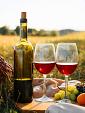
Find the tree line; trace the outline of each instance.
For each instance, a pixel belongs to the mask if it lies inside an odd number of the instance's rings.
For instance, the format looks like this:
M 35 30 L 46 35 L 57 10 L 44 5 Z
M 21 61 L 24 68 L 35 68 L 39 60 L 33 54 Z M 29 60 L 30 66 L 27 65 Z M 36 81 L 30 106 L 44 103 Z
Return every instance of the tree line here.
M 48 31 L 47 31 L 43 29 L 38 30 L 30 28 L 27 30 L 28 34 L 28 35 L 33 36 L 58 36 L 59 34 L 59 32 L 54 30 Z M 20 27 L 18 26 L 14 29 L 10 29 L 6 26 L 2 26 L 1 28 L 0 26 L 0 35 L 20 35 Z

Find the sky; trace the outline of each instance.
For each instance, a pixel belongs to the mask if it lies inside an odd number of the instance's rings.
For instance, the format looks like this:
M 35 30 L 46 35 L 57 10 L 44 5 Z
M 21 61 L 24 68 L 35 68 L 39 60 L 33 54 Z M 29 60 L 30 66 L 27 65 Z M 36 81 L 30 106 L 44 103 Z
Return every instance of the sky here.
M 71 29 L 85 31 L 85 0 L 0 0 L 0 27 L 4 25 L 5 25 L 13 29 L 17 27 L 15 26 L 18 26 L 20 22 L 20 18 L 22 10 L 27 12 L 28 26 L 29 28 L 44 29 L 52 30 Z

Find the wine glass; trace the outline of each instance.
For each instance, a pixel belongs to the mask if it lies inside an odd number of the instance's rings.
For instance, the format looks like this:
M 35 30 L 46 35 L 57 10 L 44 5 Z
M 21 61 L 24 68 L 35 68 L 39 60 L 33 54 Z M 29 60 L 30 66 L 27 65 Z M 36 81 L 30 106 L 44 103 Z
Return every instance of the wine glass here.
M 56 66 L 60 73 L 64 75 L 65 77 L 65 96 L 63 100 L 60 101 L 62 102 L 70 102 L 70 100 L 69 100 L 67 95 L 68 83 L 68 77 L 74 72 L 77 67 L 78 63 L 78 53 L 76 43 L 58 43 L 56 51 L 56 56 L 55 54 L 56 59 L 55 57 L 56 61 Z
M 49 101 L 53 101 L 53 99 L 46 96 L 46 74 L 50 73 L 54 67 L 55 65 L 55 48 L 53 44 L 51 43 L 45 43 L 43 44 L 36 44 L 34 54 L 34 64 L 36 69 L 42 74 L 43 74 L 44 79 L 43 86 L 43 93 L 44 93 L 42 97 L 41 98 L 37 98 L 36 101 L 46 102 Z

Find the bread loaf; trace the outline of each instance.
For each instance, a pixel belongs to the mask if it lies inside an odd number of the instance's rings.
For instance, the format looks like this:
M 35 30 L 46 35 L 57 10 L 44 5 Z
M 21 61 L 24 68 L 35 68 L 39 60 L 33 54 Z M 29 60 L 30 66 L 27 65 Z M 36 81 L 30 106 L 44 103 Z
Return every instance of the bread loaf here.
M 55 93 L 59 91 L 59 88 L 56 86 L 59 84 L 58 81 L 52 78 L 46 78 L 46 95 L 49 97 L 53 97 Z M 33 79 L 33 86 L 34 84 L 33 89 L 33 97 L 35 98 L 39 98 L 43 96 L 43 77 L 42 79 L 40 78 L 41 79 L 37 78 L 35 79 Z M 62 81 L 62 80 L 61 79 L 61 81 Z
M 46 94 L 48 97 L 53 97 L 55 93 L 56 93 L 60 90 L 55 84 L 51 84 L 53 85 L 50 85 L 47 87 Z
M 34 86 L 33 89 L 33 97 L 35 98 L 39 98 L 43 96 L 43 89 L 39 86 Z

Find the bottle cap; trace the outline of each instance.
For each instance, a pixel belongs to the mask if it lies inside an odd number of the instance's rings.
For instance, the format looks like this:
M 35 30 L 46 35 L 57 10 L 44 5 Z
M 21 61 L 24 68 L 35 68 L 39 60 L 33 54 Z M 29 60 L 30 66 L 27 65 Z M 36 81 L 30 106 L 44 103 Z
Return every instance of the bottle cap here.
M 26 12 L 21 12 L 21 18 L 26 19 Z

